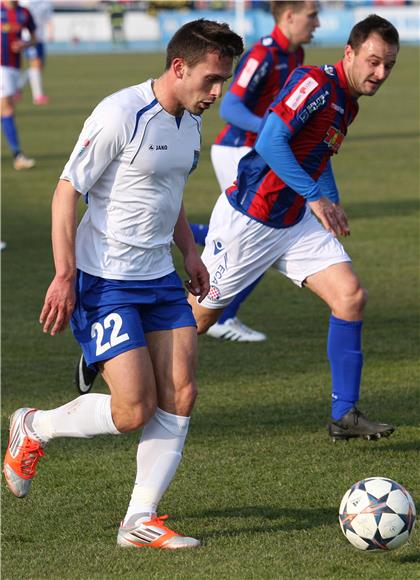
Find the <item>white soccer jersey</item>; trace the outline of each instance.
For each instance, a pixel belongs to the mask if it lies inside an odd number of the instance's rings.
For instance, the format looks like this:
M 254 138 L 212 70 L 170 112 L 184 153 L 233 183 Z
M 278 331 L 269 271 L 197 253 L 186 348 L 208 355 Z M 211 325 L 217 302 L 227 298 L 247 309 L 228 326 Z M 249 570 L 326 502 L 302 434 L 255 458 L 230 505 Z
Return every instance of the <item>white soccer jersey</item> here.
M 104 99 L 86 121 L 74 150 L 60 178 L 69 180 L 76 189 L 87 198 L 88 208 L 79 225 L 76 238 L 76 263 L 80 270 L 99 277 L 122 280 L 159 278 L 174 270 L 170 247 L 173 237 L 173 231 L 179 215 L 184 187 L 189 174 L 197 166 L 201 140 L 201 118 L 185 111 L 179 119 L 165 111 L 155 97 L 152 88 L 152 80 L 124 89 Z

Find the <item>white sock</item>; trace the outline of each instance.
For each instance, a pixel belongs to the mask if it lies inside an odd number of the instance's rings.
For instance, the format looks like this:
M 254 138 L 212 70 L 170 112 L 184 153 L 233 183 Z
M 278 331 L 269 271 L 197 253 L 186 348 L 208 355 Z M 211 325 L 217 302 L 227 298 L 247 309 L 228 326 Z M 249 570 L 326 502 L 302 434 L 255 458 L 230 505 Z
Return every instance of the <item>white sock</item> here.
M 28 69 L 29 81 L 31 87 L 32 95 L 34 100 L 38 98 L 43 95 L 42 76 L 41 68 L 31 67 Z
M 157 505 L 173 478 L 180 462 L 188 430 L 190 418 L 168 413 L 158 408 L 155 414 L 144 427 L 137 453 L 137 475 L 129 506 L 125 518 L 125 523 L 133 514 L 146 513 L 153 515 L 157 512 Z
M 52 410 L 30 413 L 26 424 L 27 430 L 37 438 L 46 443 L 52 438 L 61 437 L 71 437 L 90 438 L 96 435 L 109 434 L 118 435 L 119 433 L 114 424 L 111 412 L 111 395 L 95 394 L 84 394 L 72 401 L 62 406 Z
M 24 69 L 26 70 L 21 71 L 20 78 L 18 83 L 18 87 L 20 91 L 23 89 L 26 84 L 28 80 L 28 69 Z

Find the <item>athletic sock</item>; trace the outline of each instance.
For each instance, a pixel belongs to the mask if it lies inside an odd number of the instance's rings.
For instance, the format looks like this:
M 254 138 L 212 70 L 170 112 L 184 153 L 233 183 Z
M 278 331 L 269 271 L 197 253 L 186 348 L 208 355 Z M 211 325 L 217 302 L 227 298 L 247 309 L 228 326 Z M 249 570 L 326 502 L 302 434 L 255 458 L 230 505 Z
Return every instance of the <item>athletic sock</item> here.
M 30 436 L 47 443 L 50 439 L 58 437 L 71 437 L 90 438 L 96 435 L 110 434 L 115 435 L 121 434 L 116 428 L 112 418 L 111 407 L 111 396 L 103 394 L 84 394 L 73 401 L 55 409 L 46 411 L 37 411 L 29 414 L 25 425 Z
M 224 310 L 218 321 L 220 325 L 221 324 L 225 323 L 228 319 L 236 317 L 238 311 L 241 305 L 258 284 L 262 278 L 264 274 L 263 273 L 260 277 L 251 284 L 236 295 L 234 299 Z
M 157 513 L 157 507 L 160 500 L 173 478 L 180 462 L 188 430 L 190 418 L 168 413 L 158 408 L 155 414 L 144 427 L 137 453 L 137 474 L 129 506 L 124 521 L 126 521 L 135 514 L 147 514 L 151 516 Z
M 327 349 L 332 375 L 332 418 L 337 421 L 350 410 L 356 403 L 359 399 L 361 378 L 363 363 L 363 356 L 361 349 L 362 321 L 348 321 L 337 318 L 331 315 L 329 324 L 329 328 Z
M 204 246 L 205 244 L 205 240 L 208 234 L 209 228 L 210 227 L 206 224 L 190 224 L 190 227 L 192 231 L 196 244 L 198 244 Z
M 28 69 L 29 81 L 31 87 L 32 95 L 33 99 L 35 100 L 43 95 L 42 76 L 41 68 L 31 67 Z
M 18 135 L 14 117 L 14 114 L 9 116 L 2 116 L 1 119 L 2 128 L 11 150 L 14 156 L 17 156 L 20 152 L 20 148 Z

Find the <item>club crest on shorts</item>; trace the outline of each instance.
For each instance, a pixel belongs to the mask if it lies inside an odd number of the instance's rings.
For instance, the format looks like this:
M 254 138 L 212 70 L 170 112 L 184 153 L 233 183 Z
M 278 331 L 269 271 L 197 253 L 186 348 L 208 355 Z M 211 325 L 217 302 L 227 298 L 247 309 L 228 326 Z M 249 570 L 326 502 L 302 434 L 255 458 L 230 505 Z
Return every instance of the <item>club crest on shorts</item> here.
M 207 296 L 208 299 L 213 302 L 217 302 L 220 298 L 221 297 L 221 293 L 218 287 L 212 285 L 210 288 L 209 292 Z

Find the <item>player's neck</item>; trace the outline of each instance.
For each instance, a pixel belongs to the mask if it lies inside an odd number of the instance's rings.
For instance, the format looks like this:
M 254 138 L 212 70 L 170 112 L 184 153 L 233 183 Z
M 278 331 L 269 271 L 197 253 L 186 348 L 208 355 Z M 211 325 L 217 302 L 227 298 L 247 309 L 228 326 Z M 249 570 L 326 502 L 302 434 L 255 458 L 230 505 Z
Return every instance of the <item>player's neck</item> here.
M 177 117 L 182 116 L 184 109 L 173 90 L 173 85 L 170 81 L 168 74 L 166 72 L 160 77 L 152 82 L 152 88 L 156 98 L 166 112 Z

